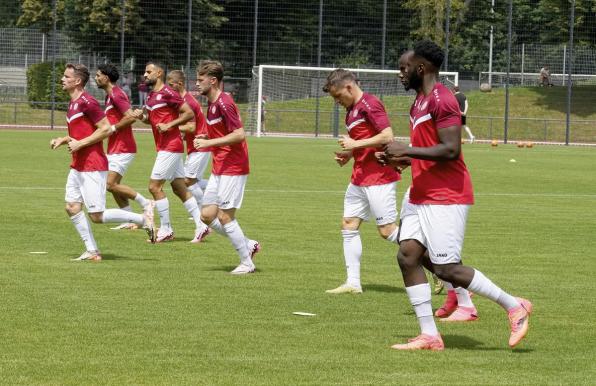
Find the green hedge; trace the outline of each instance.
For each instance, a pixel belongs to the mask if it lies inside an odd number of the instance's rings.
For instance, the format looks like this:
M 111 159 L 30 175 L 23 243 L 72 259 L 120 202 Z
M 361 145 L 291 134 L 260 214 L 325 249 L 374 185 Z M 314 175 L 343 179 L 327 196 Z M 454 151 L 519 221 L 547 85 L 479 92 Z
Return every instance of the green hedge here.
M 45 104 L 32 103 L 35 102 L 52 102 L 51 96 L 52 90 L 51 86 L 52 72 L 52 65 L 49 61 L 30 65 L 27 71 L 27 94 L 29 103 L 31 107 L 35 108 L 48 109 L 52 107 L 50 103 Z M 62 89 L 60 78 L 61 80 L 65 67 L 65 63 L 56 63 L 56 74 L 55 101 L 57 102 L 56 109 L 66 110 L 68 106 L 63 103 L 68 103 L 69 97 Z

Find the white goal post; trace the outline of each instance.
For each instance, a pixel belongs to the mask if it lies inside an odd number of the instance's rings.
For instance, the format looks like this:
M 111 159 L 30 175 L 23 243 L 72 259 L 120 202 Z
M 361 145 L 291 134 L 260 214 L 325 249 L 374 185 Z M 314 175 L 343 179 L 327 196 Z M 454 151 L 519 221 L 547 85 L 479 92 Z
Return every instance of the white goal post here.
M 260 65 L 253 68 L 253 75 L 249 93 L 248 116 L 247 128 L 259 137 L 263 134 L 263 128 L 264 116 L 269 121 L 270 112 L 274 112 L 276 118 L 273 123 L 283 121 L 275 130 L 271 130 L 267 122 L 267 132 L 287 132 L 291 134 L 306 134 L 300 131 L 301 124 L 308 134 L 306 127 L 315 127 L 314 132 L 318 135 L 320 127 L 328 128 L 330 120 L 334 119 L 337 125 L 337 117 L 332 117 L 334 108 L 327 98 L 323 106 L 322 101 L 327 95 L 322 90 L 325 80 L 330 72 L 336 69 L 335 67 L 315 67 L 268 65 Z M 356 74 L 363 90 L 381 97 L 413 95 L 405 91 L 398 78 L 399 70 L 390 70 L 355 68 L 345 68 Z M 449 86 L 459 85 L 459 72 L 440 72 L 440 81 Z

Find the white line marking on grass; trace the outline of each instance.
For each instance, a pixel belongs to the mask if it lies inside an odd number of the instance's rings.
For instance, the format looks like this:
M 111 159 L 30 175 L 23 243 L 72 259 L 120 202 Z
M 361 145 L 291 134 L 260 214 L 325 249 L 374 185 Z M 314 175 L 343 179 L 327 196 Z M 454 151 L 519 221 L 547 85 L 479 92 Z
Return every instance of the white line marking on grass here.
M 568 198 L 572 197 L 587 198 L 596 198 L 596 194 L 559 193 L 502 193 L 474 193 L 475 196 L 518 197 L 541 197 Z M 279 189 L 246 189 L 247 192 L 266 193 L 279 193 L 302 194 L 345 194 L 345 190 L 301 190 Z M 25 191 L 30 190 L 64 190 L 64 187 L 50 187 L 34 186 L 24 187 L 4 186 L 0 186 L 0 190 L 21 190 Z M 140 188 L 133 188 L 137 190 L 142 191 Z

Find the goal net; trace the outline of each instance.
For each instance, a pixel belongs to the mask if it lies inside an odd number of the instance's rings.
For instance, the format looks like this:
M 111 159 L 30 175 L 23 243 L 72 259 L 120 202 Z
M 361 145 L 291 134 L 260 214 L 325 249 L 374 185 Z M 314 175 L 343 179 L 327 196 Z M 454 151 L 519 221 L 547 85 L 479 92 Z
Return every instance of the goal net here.
M 249 92 L 248 117 L 245 128 L 258 136 L 270 134 L 327 136 L 331 135 L 336 136 L 339 128 L 344 126 L 344 114 L 341 107 L 336 105 L 331 97 L 322 91 L 327 75 L 336 68 L 265 65 L 253 67 L 253 75 Z M 361 69 L 348 69 L 356 74 L 363 91 L 373 94 L 383 100 L 389 113 L 398 105 L 409 105 L 413 92 L 406 92 L 398 78 L 399 71 L 393 70 Z M 440 81 L 449 87 L 459 84 L 458 72 L 440 72 Z M 403 100 L 403 96 L 408 96 L 408 101 Z

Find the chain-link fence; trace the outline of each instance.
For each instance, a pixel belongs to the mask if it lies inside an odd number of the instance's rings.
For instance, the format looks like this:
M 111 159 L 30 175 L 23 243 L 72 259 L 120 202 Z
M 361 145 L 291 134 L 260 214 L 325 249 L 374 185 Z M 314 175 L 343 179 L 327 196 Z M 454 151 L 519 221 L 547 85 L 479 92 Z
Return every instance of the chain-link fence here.
M 161 60 L 171 69 L 182 69 L 188 74 L 189 88 L 194 82 L 194 70 L 199 59 L 219 59 L 226 68 L 226 90 L 234 95 L 242 110 L 247 113 L 253 67 L 263 64 L 380 69 L 396 69 L 399 54 L 421 38 L 430 38 L 445 47 L 446 55 L 443 71 L 459 72 L 459 85 L 469 98 L 468 124 L 478 138 L 508 140 L 543 140 L 549 142 L 596 142 L 596 106 L 593 102 L 596 91 L 596 3 L 592 0 L 439 0 L 432 2 L 421 0 L 347 0 L 340 2 L 325 0 L 300 0 L 293 2 L 266 0 L 108 0 L 83 2 L 72 0 L 4 0 L 0 6 L 5 17 L 0 23 L 0 126 L 53 126 L 62 124 L 60 112 L 56 110 L 60 86 L 52 87 L 45 100 L 30 100 L 28 71 L 39 62 L 51 63 L 54 68 L 65 62 L 85 63 L 93 73 L 99 63 L 110 62 L 120 65 L 122 73 L 121 84 L 136 103 L 145 63 L 149 60 Z M 293 107 L 270 103 L 267 111 L 271 117 Z M 407 103 L 395 103 L 395 119 L 407 112 Z M 102 99 L 101 94 L 91 80 L 87 89 Z M 301 131 L 318 133 L 318 129 L 308 123 Z M 56 83 L 62 75 L 53 71 Z M 313 111 L 306 115 L 316 115 L 323 112 Z M 289 130 L 280 125 L 278 132 Z

